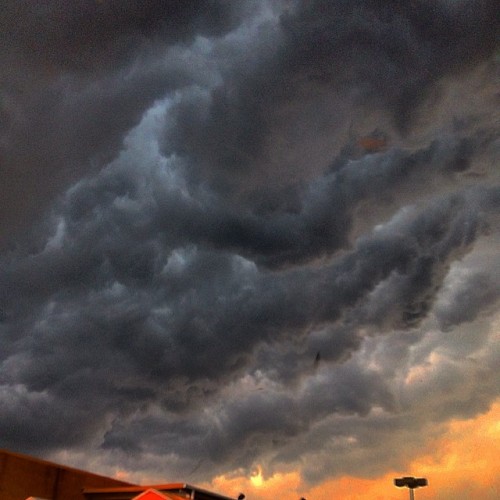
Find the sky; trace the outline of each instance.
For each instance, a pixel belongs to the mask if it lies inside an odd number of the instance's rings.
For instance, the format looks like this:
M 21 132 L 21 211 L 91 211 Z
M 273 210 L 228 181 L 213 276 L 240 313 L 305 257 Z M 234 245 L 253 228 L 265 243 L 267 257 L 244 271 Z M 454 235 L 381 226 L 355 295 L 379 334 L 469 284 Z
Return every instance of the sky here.
M 500 470 L 494 455 L 500 444 L 500 111 L 500 12 L 494 0 L 186 0 L 179 2 L 140 0 L 4 0 L 0 20 L 0 447 L 136 482 L 187 482 L 235 496 L 243 490 L 249 499 L 405 498 L 408 493 L 392 486 L 394 476 L 427 476 L 430 486 L 417 490 L 418 499 L 498 498 Z

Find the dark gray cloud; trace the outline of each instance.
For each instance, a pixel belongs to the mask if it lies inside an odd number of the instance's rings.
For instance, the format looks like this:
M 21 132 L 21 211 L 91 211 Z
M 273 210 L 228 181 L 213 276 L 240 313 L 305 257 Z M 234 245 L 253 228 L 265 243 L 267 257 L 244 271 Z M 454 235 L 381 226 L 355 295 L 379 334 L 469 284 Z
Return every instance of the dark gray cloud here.
M 3 50 L 4 57 L 16 58 L 17 64 L 34 66 L 38 71 L 62 71 L 90 73 L 99 72 L 109 73 L 110 67 L 128 64 L 131 57 L 148 48 L 147 44 L 166 44 L 191 41 L 195 36 L 215 36 L 223 34 L 236 26 L 241 21 L 242 7 L 239 2 L 209 1 L 162 2 L 157 0 L 131 1 L 125 5 L 118 1 L 76 1 L 69 6 L 57 0 L 34 5 L 29 1 L 5 2 L 2 17 L 2 35 L 5 43 Z
M 146 444 L 134 440 L 137 450 L 154 447 L 146 438 L 147 430 L 153 429 L 147 409 L 158 403 L 165 413 L 152 436 L 165 432 L 172 437 L 157 443 L 180 453 L 170 440 L 185 434 L 199 447 L 207 444 L 207 463 L 251 463 L 258 451 L 235 453 L 257 439 L 274 443 L 306 431 L 312 423 L 332 413 L 367 415 L 374 404 L 392 408 L 390 394 L 371 374 L 366 377 L 376 386 L 368 394 L 355 384 L 355 373 L 334 392 L 336 382 L 327 379 L 297 399 L 285 392 L 313 368 L 313 353 L 325 344 L 324 361 L 349 358 L 362 342 L 356 331 L 363 325 L 377 325 L 373 314 L 362 315 L 375 301 L 378 315 L 393 318 L 385 327 L 413 327 L 428 315 L 450 262 L 469 250 L 477 237 L 486 230 L 489 215 L 499 212 L 497 188 L 472 188 L 433 200 L 427 207 L 413 208 L 359 239 L 347 253 L 319 266 L 307 264 L 272 271 L 258 266 L 259 254 L 243 230 L 234 233 L 234 244 L 224 240 L 226 217 L 237 218 L 235 211 L 210 213 L 210 206 L 218 206 L 215 195 L 209 205 L 190 210 L 193 198 L 180 199 L 177 190 L 160 190 L 162 201 L 169 197 L 169 205 L 157 203 L 149 190 L 142 191 L 132 178 L 124 158 L 93 179 L 76 185 L 61 204 L 54 233 L 34 254 L 5 258 L 2 275 L 5 337 L 13 339 L 4 352 L 3 379 L 9 385 L 15 381 L 31 393 L 49 393 L 56 403 L 74 410 L 52 424 L 79 428 L 78 439 L 82 445 L 107 425 L 109 414 L 128 418 L 141 408 L 146 415 L 126 428 L 120 420 L 103 437 L 103 448 L 133 449 L 128 432 L 143 436 Z M 247 372 L 257 372 L 283 386 L 284 393 L 271 396 L 258 390 L 236 408 L 222 408 L 220 431 L 184 421 L 183 416 L 201 411 L 218 399 L 220 389 Z M 366 157 L 370 172 L 396 169 L 421 162 L 401 161 L 401 154 L 388 153 L 378 164 Z M 354 193 L 364 193 L 362 179 L 371 182 L 362 159 L 351 165 L 354 177 L 351 204 L 357 202 Z M 312 220 L 323 219 L 324 203 L 317 203 L 295 216 Z M 3 435 L 8 444 L 18 442 L 18 428 L 6 420 Z M 323 183 L 345 186 L 348 175 L 326 173 Z M 323 244 L 308 245 L 308 262 L 324 255 Z M 379 285 L 390 289 L 390 303 L 372 298 Z M 374 188 L 392 189 L 392 176 L 378 175 Z M 332 325 L 319 336 L 312 334 L 309 346 L 308 331 Z M 274 224 L 270 216 L 255 220 L 254 226 Z M 88 400 L 93 401 L 93 425 L 88 426 Z M 44 398 L 34 402 L 36 416 L 47 403 Z M 176 227 L 165 226 L 162 216 L 172 219 Z M 19 340 L 15 332 L 22 327 L 26 334 Z M 345 333 L 337 329 L 343 316 Z M 48 447 L 62 445 L 55 437 Z M 31 443 L 37 419 L 27 439 Z M 329 198 L 336 198 L 337 189 L 331 189 Z M 285 425 L 290 412 L 296 417 Z M 273 420 L 266 424 L 266 411 Z M 433 156 L 424 154 L 430 164 Z M 260 255 L 270 253 L 266 246 Z M 489 304 L 477 296 L 478 303 Z M 192 449 L 194 457 L 202 452 Z
M 168 92 L 203 78 L 195 61 L 185 59 L 186 54 L 179 53 L 169 58 L 165 57 L 169 47 L 189 44 L 197 37 L 211 37 L 221 35 L 236 27 L 241 22 L 243 11 L 252 11 L 251 2 L 243 6 L 238 2 L 164 2 L 152 1 L 127 3 L 107 1 L 75 1 L 69 6 L 57 0 L 34 5 L 30 2 L 5 2 L 0 17 L 0 62 L 2 69 L 0 80 L 0 152 L 2 160 L 1 207 L 4 246 L 17 225 L 27 226 L 39 207 L 46 208 L 50 199 L 70 182 L 111 158 L 120 148 L 123 135 L 138 122 L 145 109 Z
M 357 118 L 360 106 L 364 116 L 377 112 L 384 113 L 399 133 L 405 133 L 413 127 L 423 104 L 439 92 L 440 81 L 449 76 L 466 72 L 491 57 L 495 50 L 498 37 L 498 11 L 493 1 L 451 3 L 447 2 L 382 2 L 370 1 L 350 2 L 313 1 L 300 3 L 297 8 L 282 15 L 278 29 L 260 31 L 250 53 L 240 48 L 229 55 L 236 60 L 224 74 L 223 81 L 209 92 L 187 94 L 174 109 L 172 116 L 175 123 L 167 135 L 164 148 L 190 158 L 197 176 L 210 179 L 220 189 L 241 191 L 241 184 L 254 183 L 255 170 L 259 178 L 274 183 L 274 175 L 284 178 L 297 175 L 289 149 L 300 158 L 302 170 L 313 155 L 324 161 L 328 148 L 321 144 L 332 140 L 333 133 Z M 342 100 L 348 102 L 349 110 L 343 109 Z M 260 54 L 257 62 L 253 50 Z M 322 155 L 313 149 L 324 150 Z
M 410 2 L 403 8 L 393 2 L 260 2 L 188 2 L 170 5 L 102 2 L 31 8 L 9 2 L 1 20 L 20 19 L 1 52 L 1 62 L 16 61 L 0 88 L 7 125 L 2 129 L 3 173 L 12 185 L 4 218 L 17 226 L 12 213 L 41 209 L 34 228 L 21 232 L 0 255 L 0 433 L 3 447 L 53 456 L 61 452 L 100 456 L 103 469 L 119 464 L 136 471 L 205 480 L 218 473 L 263 465 L 269 471 L 298 467 L 310 482 L 338 473 L 373 474 L 408 460 L 391 446 L 404 438 L 411 449 L 419 449 L 418 432 L 438 433 L 447 419 L 474 416 L 498 397 L 498 349 L 492 348 L 499 295 L 497 242 L 499 230 L 498 126 L 491 117 L 491 105 L 497 98 L 492 80 L 498 65 L 494 42 L 498 27 L 492 2 Z M 369 134 L 382 145 L 371 150 L 361 139 Z M 67 172 L 74 180 L 68 188 L 54 178 Z M 22 70 L 34 77 L 23 88 L 19 79 Z M 93 11 L 99 13 L 99 23 L 88 20 Z

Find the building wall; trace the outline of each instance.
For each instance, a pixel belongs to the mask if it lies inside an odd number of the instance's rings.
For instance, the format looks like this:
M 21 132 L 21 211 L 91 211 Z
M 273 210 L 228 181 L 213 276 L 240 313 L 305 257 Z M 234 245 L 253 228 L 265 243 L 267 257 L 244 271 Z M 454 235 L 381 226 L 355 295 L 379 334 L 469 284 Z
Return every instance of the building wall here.
M 82 492 L 84 488 L 101 488 L 119 486 L 127 486 L 131 484 L 119 480 L 63 466 L 24 455 L 14 453 L 4 450 L 0 450 L 0 500 L 26 500 L 29 496 L 52 500 L 85 500 Z

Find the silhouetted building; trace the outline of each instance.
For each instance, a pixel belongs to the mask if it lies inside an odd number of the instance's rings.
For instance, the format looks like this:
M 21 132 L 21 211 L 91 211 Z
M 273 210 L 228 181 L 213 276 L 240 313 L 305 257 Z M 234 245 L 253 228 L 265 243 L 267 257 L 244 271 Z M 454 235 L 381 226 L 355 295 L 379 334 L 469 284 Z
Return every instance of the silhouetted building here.
M 5 450 L 0 450 L 0 500 L 7 500 L 160 500 L 164 499 L 171 500 L 235 500 L 229 497 L 221 495 L 183 483 L 173 483 L 157 485 L 136 485 L 108 477 L 69 467 Z

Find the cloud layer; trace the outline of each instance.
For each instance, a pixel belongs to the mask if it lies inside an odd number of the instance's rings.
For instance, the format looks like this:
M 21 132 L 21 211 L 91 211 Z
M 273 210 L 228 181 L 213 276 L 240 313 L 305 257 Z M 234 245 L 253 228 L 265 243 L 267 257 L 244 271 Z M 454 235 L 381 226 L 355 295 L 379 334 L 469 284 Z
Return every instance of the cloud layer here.
M 265 472 L 297 470 L 312 484 L 332 475 L 374 474 L 406 464 L 408 449 L 420 450 L 423 434 L 437 436 L 448 420 L 484 413 L 498 396 L 499 215 L 498 124 L 492 111 L 499 101 L 493 81 L 498 74 L 498 11 L 490 1 L 338 2 L 183 2 L 167 8 L 160 2 L 50 2 L 35 8 L 23 2 L 8 2 L 0 21 L 5 38 L 0 59 L 6 70 L 0 80 L 3 225 L 0 264 L 0 431 L 2 447 L 71 460 L 78 465 L 109 470 L 118 465 L 145 477 L 208 480 L 214 475 L 263 467 Z

